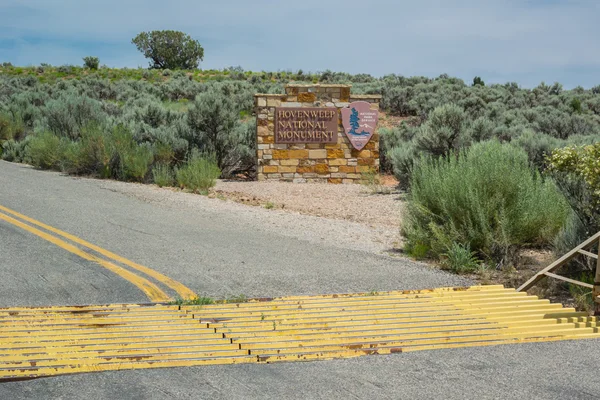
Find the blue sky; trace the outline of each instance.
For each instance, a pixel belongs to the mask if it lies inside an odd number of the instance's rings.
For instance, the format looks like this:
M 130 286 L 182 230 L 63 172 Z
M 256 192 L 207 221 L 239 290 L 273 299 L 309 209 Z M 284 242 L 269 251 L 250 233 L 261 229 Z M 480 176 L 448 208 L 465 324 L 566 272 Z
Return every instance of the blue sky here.
M 444 73 L 470 81 L 476 74 L 489 83 L 517 82 L 524 87 L 534 87 L 543 81 L 547 83 L 560 82 L 568 89 L 580 85 L 587 88 L 600 84 L 600 3 L 596 0 L 466 0 L 460 1 L 416 0 L 223 0 L 217 1 L 187 0 L 0 0 L 0 62 L 9 61 L 16 65 L 62 64 L 81 64 L 82 56 L 93 55 L 100 57 L 101 63 L 113 67 L 147 67 L 147 62 L 131 43 L 131 39 L 141 31 L 171 29 L 184 31 L 200 41 L 205 50 L 204 69 L 240 66 L 247 70 L 289 70 L 320 71 L 328 69 L 353 73 L 369 73 L 376 76 L 392 73 L 408 76 L 419 75 L 434 77 Z

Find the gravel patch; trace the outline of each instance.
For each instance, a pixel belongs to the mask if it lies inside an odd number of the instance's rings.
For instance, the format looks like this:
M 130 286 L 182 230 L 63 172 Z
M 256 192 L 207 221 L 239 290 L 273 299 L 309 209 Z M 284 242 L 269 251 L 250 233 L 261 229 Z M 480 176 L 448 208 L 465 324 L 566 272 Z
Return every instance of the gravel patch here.
M 213 211 L 221 216 L 230 215 L 234 223 L 265 232 L 336 247 L 380 254 L 395 254 L 401 242 L 398 226 L 399 220 L 398 208 L 401 204 L 398 194 L 378 195 L 369 195 L 360 191 L 359 185 L 288 184 L 283 182 L 218 182 L 217 191 L 227 188 L 241 195 L 233 198 L 211 197 L 187 193 L 171 188 L 159 188 L 154 185 L 134 184 L 108 180 L 102 180 L 100 187 L 120 193 L 163 207 L 177 209 Z M 396 215 L 396 219 L 379 217 L 378 222 L 366 223 L 370 216 L 376 216 L 376 210 L 386 210 L 391 215 Z M 346 220 L 333 212 L 338 208 L 354 215 L 356 220 Z M 328 204 L 320 209 L 328 216 L 320 215 L 318 210 L 314 215 L 309 204 Z M 269 209 L 257 205 L 271 201 L 280 206 Z M 248 198 L 251 205 L 244 204 L 243 197 Z M 368 201 L 369 205 L 360 205 Z
M 373 188 L 384 193 L 374 193 L 371 187 L 365 185 L 351 184 L 340 185 L 316 183 L 296 184 L 287 182 L 265 181 L 258 182 L 228 181 L 220 180 L 216 185 L 215 192 L 237 201 L 255 204 L 271 202 L 274 208 L 293 211 L 304 214 L 363 223 L 370 225 L 379 225 L 395 227 L 399 227 L 404 203 L 402 199 L 402 194 L 395 190 L 393 186 L 381 185 Z

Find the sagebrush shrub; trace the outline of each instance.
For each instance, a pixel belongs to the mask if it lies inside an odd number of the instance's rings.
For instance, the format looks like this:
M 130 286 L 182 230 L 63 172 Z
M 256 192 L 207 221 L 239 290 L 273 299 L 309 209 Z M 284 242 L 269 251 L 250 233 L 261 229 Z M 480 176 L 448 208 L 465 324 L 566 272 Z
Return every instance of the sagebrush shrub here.
M 390 150 L 387 156 L 393 166 L 394 174 L 398 180 L 401 188 L 408 188 L 410 181 L 410 175 L 413 167 L 419 160 L 419 154 L 414 142 L 408 142 L 401 146 L 395 147 Z
M 208 91 L 197 96 L 192 107 L 188 110 L 187 119 L 189 130 L 186 138 L 191 148 L 197 148 L 200 152 L 213 154 L 220 169 L 228 173 L 253 152 L 252 145 L 255 131 L 252 123 L 241 124 L 239 120 L 239 108 L 228 95 Z
M 112 177 L 120 180 L 143 181 L 153 160 L 153 152 L 151 147 L 147 145 L 140 145 L 136 143 L 130 131 L 122 125 L 117 125 L 109 135 L 105 135 L 110 159 L 109 165 L 110 173 Z
M 179 167 L 176 172 L 176 179 L 179 186 L 195 193 L 204 193 L 216 184 L 216 179 L 220 176 L 221 172 L 213 156 L 203 156 L 198 153 L 194 153 L 183 166 Z
M 380 167 L 383 172 L 396 172 L 401 176 L 405 171 L 401 167 L 401 165 L 395 165 L 399 168 L 394 169 L 394 162 L 392 159 L 391 152 L 396 149 L 412 145 L 412 140 L 416 133 L 417 129 L 403 121 L 401 124 L 391 129 L 383 127 L 384 128 L 379 129 L 380 139 Z
M 13 139 L 13 133 L 11 128 L 11 124 L 10 117 L 7 115 L 0 114 L 0 141 L 9 140 L 9 139 Z
M 73 73 L 73 67 L 69 65 L 62 65 L 57 68 L 58 73 L 69 74 Z
M 528 130 L 524 132 L 512 142 L 512 143 L 526 151 L 529 159 L 533 164 L 539 168 L 543 168 L 545 165 L 545 158 L 551 153 L 553 149 L 557 147 L 561 144 L 560 140 L 548 135 L 540 133 L 536 133 Z
M 411 177 L 411 189 L 403 226 L 409 249 L 414 246 L 427 246 L 433 256 L 439 257 L 454 243 L 461 243 L 485 259 L 490 259 L 502 264 L 512 263 L 518 250 L 526 246 L 548 246 L 567 220 L 570 210 L 566 200 L 551 180 L 546 180 L 530 168 L 527 154 L 522 150 L 510 145 L 503 145 L 496 141 L 480 143 L 448 159 L 424 159 L 414 166 Z
M 443 157 L 460 150 L 469 143 L 469 136 L 467 130 L 467 116 L 461 108 L 453 104 L 449 104 L 435 108 L 430 114 L 426 123 L 417 128 L 403 124 L 398 128 L 385 132 L 384 145 L 387 150 L 386 157 L 393 166 L 394 173 L 403 187 L 407 186 L 408 176 L 412 167 L 420 156 Z
M 44 133 L 34 136 L 30 141 L 27 152 L 27 160 L 34 166 L 41 169 L 58 169 L 63 159 L 63 151 L 64 145 L 59 137 L 50 132 L 44 132 Z
M 540 85 L 532 90 L 521 88 L 516 83 L 477 85 L 444 75 L 435 78 L 421 77 L 408 77 L 392 74 L 377 78 L 363 74 L 355 75 L 331 71 L 312 74 L 287 71 L 252 73 L 236 68 L 226 70 L 164 72 L 139 69 L 110 69 L 104 66 L 96 70 L 79 67 L 42 65 L 42 70 L 35 67 L 3 67 L 0 73 L 0 135 L 0 141 L 13 138 L 18 144 L 33 133 L 49 131 L 60 137 L 71 137 L 75 146 L 84 146 L 79 137 L 87 125 L 94 123 L 104 125 L 108 133 L 118 124 L 127 126 L 137 144 L 150 143 L 153 147 L 158 143 L 171 146 L 174 154 L 171 165 L 182 162 L 188 152 L 194 149 L 222 153 L 218 157 L 223 176 L 252 171 L 255 139 L 253 121 L 247 118 L 253 110 L 255 93 L 284 93 L 283 84 L 293 79 L 309 82 L 353 83 L 352 92 L 358 94 L 382 94 L 381 109 L 388 114 L 411 118 L 408 130 L 400 124 L 389 136 L 381 129 L 381 165 L 384 170 L 393 166 L 395 174 L 404 182 L 412 167 L 422 156 L 435 155 L 445 157 L 478 142 L 496 138 L 503 142 L 513 142 L 527 151 L 532 162 L 540 168 L 546 167 L 541 158 L 557 143 L 560 147 L 572 144 L 587 144 L 600 140 L 600 92 L 598 88 L 565 90 L 559 85 Z M 204 116 L 200 117 L 193 100 L 199 94 L 224 98 L 225 102 L 199 107 Z M 220 131 L 215 140 L 204 134 L 209 131 Z M 219 104 L 223 104 L 233 112 L 217 110 Z M 228 125 L 227 120 L 235 120 L 234 126 Z M 201 128 L 212 124 L 216 129 Z M 188 120 L 188 109 L 194 117 Z M 188 105 L 179 100 L 190 100 Z
M 466 139 L 467 116 L 461 107 L 451 104 L 447 104 L 436 108 L 431 112 L 426 123 L 420 128 L 413 139 L 421 152 L 435 156 L 440 156 L 447 155 L 451 152 L 462 147 Z
M 135 145 L 128 149 L 126 153 L 122 154 L 123 160 L 123 179 L 132 181 L 143 182 L 147 175 L 153 160 L 153 153 L 151 148 L 146 145 Z
M 10 140 L 5 141 L 1 143 L 2 149 L 2 159 L 6 161 L 17 162 L 23 162 L 26 160 L 29 143 L 31 139 L 31 136 L 29 136 L 24 139 L 20 141 Z
M 72 173 L 81 174 L 86 174 L 98 176 L 102 178 L 106 178 L 110 177 L 111 147 L 109 140 L 102 127 L 95 125 L 87 128 L 82 131 L 80 140 L 76 150 L 70 154 L 70 162 Z
M 65 93 L 55 100 L 48 101 L 43 111 L 46 119 L 46 124 L 49 130 L 58 136 L 64 136 L 74 140 L 79 138 L 83 129 L 90 124 L 97 124 L 101 123 L 106 119 L 105 115 L 102 111 L 102 107 L 99 102 L 85 96 L 81 96 L 74 93 Z
M 495 123 L 487 117 L 480 117 L 471 122 L 468 132 L 471 141 L 477 142 L 489 140 L 494 138 L 494 133 Z
M 173 171 L 169 164 L 158 163 L 154 165 L 152 170 L 153 182 L 160 187 L 171 186 L 173 185 L 175 179 Z
M 23 119 L 20 114 L 11 115 L 7 113 L 5 114 L 0 114 L 0 141 L 13 139 L 18 141 L 23 139 L 27 134 L 28 129 L 25 125 Z

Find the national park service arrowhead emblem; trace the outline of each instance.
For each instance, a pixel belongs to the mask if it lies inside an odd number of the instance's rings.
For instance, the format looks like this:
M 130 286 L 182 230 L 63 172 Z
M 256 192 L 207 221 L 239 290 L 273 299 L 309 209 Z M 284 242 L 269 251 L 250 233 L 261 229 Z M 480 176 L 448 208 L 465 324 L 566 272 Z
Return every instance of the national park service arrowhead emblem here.
M 371 104 L 364 101 L 351 102 L 348 107 L 341 109 L 342 121 L 345 133 L 353 147 L 357 150 L 362 150 L 373 136 L 378 120 L 378 111 L 370 108 Z

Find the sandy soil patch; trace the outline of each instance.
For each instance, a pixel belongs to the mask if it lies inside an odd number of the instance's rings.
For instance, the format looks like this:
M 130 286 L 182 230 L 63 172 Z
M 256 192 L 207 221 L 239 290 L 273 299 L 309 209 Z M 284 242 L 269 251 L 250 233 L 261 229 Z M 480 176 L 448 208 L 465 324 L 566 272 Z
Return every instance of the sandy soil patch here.
M 404 194 L 396 190 L 394 178 L 386 177 L 378 187 L 365 185 L 297 184 L 284 182 L 228 181 L 219 180 L 210 197 L 226 198 L 240 203 L 295 212 L 303 214 L 362 223 L 369 225 L 376 225 L 399 228 L 404 202 Z

